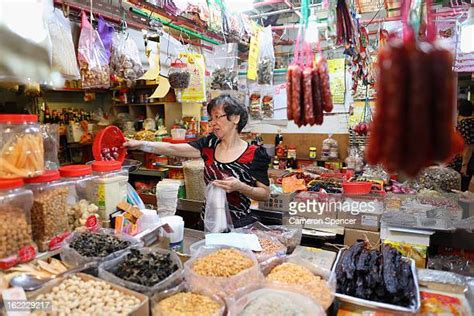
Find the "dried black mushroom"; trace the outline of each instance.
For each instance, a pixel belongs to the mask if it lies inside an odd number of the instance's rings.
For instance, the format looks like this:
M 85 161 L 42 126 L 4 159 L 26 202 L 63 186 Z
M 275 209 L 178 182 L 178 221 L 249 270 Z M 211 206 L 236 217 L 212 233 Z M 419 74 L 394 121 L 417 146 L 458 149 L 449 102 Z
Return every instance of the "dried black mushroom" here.
M 118 239 L 118 238 L 112 235 L 101 234 L 97 233 L 86 232 L 82 232 L 77 234 L 74 238 L 70 245 L 71 248 L 75 250 L 81 255 L 87 257 L 105 257 L 115 252 L 125 249 L 131 245 L 131 242 Z
M 257 76 L 259 85 L 271 85 L 272 83 L 273 74 L 274 68 L 274 60 L 270 58 L 266 57 L 260 59 L 258 66 Z
M 230 69 L 225 68 L 221 68 L 213 71 L 212 75 L 211 84 L 211 89 L 220 90 L 238 90 L 238 73 Z
M 169 253 L 167 254 L 143 253 L 136 249 L 131 249 L 129 254 L 127 254 L 124 260 L 115 268 L 113 273 L 120 278 L 127 281 L 151 287 L 165 279 L 173 273 L 178 270 L 178 266 L 171 258 Z

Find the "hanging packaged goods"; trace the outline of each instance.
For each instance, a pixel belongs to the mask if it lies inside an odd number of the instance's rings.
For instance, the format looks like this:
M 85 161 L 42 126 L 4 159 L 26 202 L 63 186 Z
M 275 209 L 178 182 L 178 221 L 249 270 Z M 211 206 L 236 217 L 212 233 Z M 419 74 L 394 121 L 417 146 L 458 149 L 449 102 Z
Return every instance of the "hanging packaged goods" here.
M 414 34 L 407 24 L 405 16 L 404 21 L 404 39 L 394 38 L 390 39 L 386 45 L 380 48 L 378 56 L 378 70 L 376 106 L 376 111 L 369 140 L 367 159 L 370 164 L 382 163 L 391 172 L 402 172 L 410 176 L 415 176 L 420 171 L 436 162 L 444 162 L 451 158 L 459 149 L 459 139 L 456 135 L 454 128 L 454 115 L 456 107 L 456 92 L 455 83 L 456 77 L 452 69 L 453 61 L 452 52 L 442 47 L 440 43 L 436 41 L 436 34 L 432 24 L 428 25 L 428 32 L 426 40 L 416 41 Z
M 110 84 L 109 73 L 109 61 L 107 52 L 102 42 L 98 32 L 94 30 L 87 18 L 87 16 L 83 11 L 82 15 L 81 30 L 78 51 L 78 59 L 80 67 L 82 83 L 82 88 L 109 88 Z

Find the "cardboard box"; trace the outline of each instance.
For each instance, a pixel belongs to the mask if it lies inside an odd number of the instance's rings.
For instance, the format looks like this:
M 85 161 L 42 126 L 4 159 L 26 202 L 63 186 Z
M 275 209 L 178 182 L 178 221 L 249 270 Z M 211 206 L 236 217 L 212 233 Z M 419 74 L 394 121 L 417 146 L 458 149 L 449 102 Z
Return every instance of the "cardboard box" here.
M 382 240 L 387 240 L 423 246 L 430 246 L 430 238 L 434 231 L 420 230 L 404 228 L 385 226 L 383 225 L 381 228 L 380 235 Z
M 259 201 L 258 205 L 259 209 L 288 212 L 289 210 L 290 204 L 293 200 L 296 194 L 297 193 L 281 193 L 279 194 L 270 194 L 270 198 L 266 201 Z
M 339 225 L 349 228 L 364 230 L 378 232 L 380 229 L 380 223 L 382 215 L 381 213 L 359 213 L 355 215 L 351 214 L 351 212 L 347 212 L 339 211 L 338 214 L 338 219 L 343 220 Z
M 380 239 L 380 233 L 371 231 L 361 230 L 349 228 L 345 228 L 344 241 L 344 245 L 351 246 L 355 243 L 360 239 L 365 240 L 365 236 L 367 238 L 372 245 L 377 245 Z
M 134 316 L 150 316 L 149 298 L 147 296 L 117 285 L 109 282 L 107 282 L 111 286 L 111 288 L 120 292 L 124 294 L 136 297 L 140 300 L 140 305 L 129 315 Z M 40 289 L 30 294 L 29 299 L 33 299 L 41 294 L 45 294 L 51 292 L 54 287 L 62 283 L 66 279 L 71 276 L 66 276 L 49 282 L 44 286 Z M 89 280 L 106 282 L 107 281 L 85 274 L 81 273 L 77 273 L 76 276 L 85 281 L 89 281 Z
M 325 250 L 317 248 L 302 246 L 297 246 L 295 249 L 294 254 L 299 256 L 302 258 L 318 267 L 325 269 L 329 271 L 332 269 L 332 266 L 335 261 L 337 254 L 336 252 L 330 251 Z

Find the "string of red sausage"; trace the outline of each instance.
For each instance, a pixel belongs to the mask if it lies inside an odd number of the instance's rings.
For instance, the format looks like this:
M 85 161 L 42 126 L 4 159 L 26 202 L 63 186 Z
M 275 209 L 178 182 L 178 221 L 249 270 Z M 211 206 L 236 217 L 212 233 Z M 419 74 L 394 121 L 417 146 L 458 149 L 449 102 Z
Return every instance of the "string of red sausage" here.
M 325 58 L 320 58 L 314 67 L 306 66 L 302 66 L 294 64 L 288 67 L 287 78 L 287 117 L 289 121 L 294 121 L 296 125 L 300 127 L 306 125 L 323 125 L 324 112 L 331 112 L 333 108 L 332 97 L 330 89 L 328 68 Z
M 416 176 L 422 169 L 431 165 L 435 162 L 443 162 L 450 158 L 459 148 L 459 138 L 454 131 L 454 119 L 456 102 L 455 97 L 455 75 L 452 69 L 453 58 L 452 53 L 435 42 L 417 42 L 413 39 L 407 40 L 392 37 L 385 46 L 380 49 L 378 56 L 378 77 L 376 81 L 376 109 L 368 144 L 367 159 L 369 164 L 382 163 L 389 172 L 401 172 L 409 176 Z

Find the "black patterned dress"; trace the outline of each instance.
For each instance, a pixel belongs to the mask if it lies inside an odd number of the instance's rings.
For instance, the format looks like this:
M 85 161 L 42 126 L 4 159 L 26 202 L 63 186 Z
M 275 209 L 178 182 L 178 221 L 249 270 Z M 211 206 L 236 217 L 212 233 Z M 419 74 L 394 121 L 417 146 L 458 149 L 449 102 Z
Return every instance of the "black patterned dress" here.
M 206 185 L 215 180 L 222 180 L 228 177 L 232 176 L 238 179 L 245 184 L 255 187 L 257 180 L 265 185 L 269 186 L 268 167 L 270 162 L 270 158 L 262 146 L 249 145 L 242 155 L 233 161 L 228 163 L 223 163 L 216 160 L 215 155 L 215 150 L 220 141 L 214 134 L 210 135 L 188 144 L 197 149 L 201 152 L 201 156 L 204 161 L 205 165 L 204 173 Z M 240 192 L 227 193 L 227 199 L 232 216 L 238 219 L 244 217 L 250 213 L 250 206 L 251 202 L 249 198 Z

